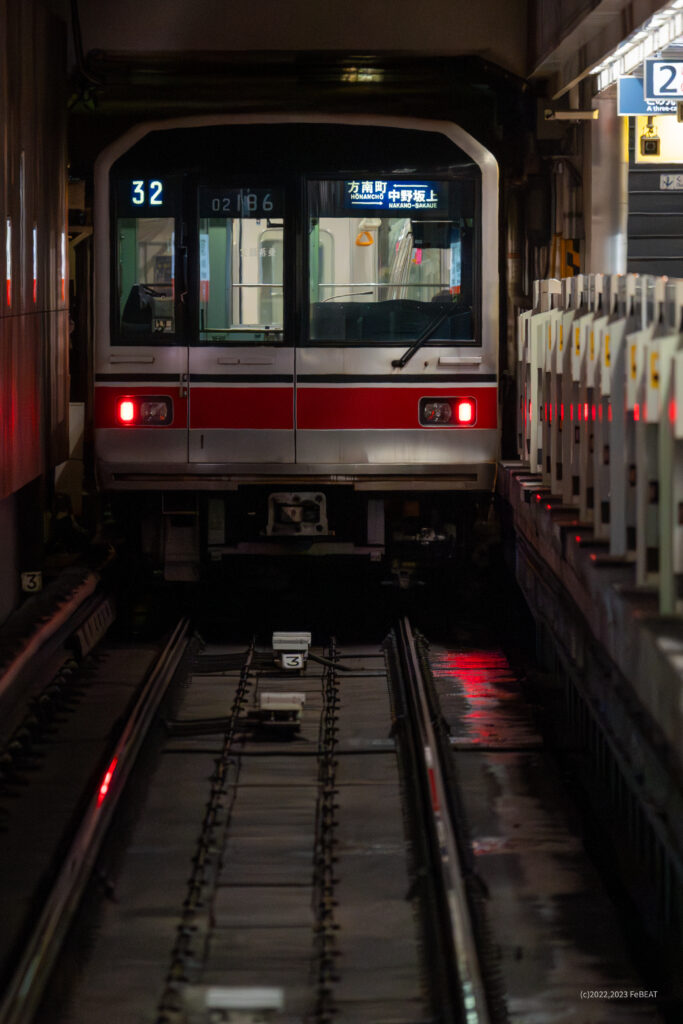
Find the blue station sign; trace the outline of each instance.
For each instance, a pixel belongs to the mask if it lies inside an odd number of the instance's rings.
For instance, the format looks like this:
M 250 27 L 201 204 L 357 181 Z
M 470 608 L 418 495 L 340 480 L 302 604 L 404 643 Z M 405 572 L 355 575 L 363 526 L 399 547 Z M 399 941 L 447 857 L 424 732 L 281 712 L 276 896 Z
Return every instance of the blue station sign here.
M 638 77 L 619 77 L 618 82 L 618 116 L 649 116 L 665 114 L 677 114 L 677 101 L 673 99 L 649 99 L 645 94 L 643 79 Z

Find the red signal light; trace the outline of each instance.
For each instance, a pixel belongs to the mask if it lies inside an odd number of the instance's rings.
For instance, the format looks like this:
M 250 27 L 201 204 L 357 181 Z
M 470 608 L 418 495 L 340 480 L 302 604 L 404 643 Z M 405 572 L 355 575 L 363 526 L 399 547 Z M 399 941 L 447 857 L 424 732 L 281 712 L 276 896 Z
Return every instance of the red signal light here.
M 123 424 L 129 424 L 134 422 L 136 413 L 135 404 L 131 399 L 122 399 L 118 401 L 117 410 L 117 414 L 119 421 Z

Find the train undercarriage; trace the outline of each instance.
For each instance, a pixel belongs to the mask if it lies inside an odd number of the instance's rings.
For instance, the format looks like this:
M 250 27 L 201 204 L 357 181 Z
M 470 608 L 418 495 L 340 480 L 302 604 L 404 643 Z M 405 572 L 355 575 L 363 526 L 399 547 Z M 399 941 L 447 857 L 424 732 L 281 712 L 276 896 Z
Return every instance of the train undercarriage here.
M 234 561 L 260 557 L 354 559 L 378 565 L 388 581 L 401 588 L 415 584 L 425 566 L 468 559 L 491 542 L 490 513 L 493 495 L 483 491 L 459 492 L 443 490 L 357 491 L 352 484 L 321 485 L 299 482 L 272 485 L 250 484 L 228 491 L 117 492 L 109 495 L 109 510 L 130 551 L 147 571 L 171 582 L 191 583 L 221 575 Z

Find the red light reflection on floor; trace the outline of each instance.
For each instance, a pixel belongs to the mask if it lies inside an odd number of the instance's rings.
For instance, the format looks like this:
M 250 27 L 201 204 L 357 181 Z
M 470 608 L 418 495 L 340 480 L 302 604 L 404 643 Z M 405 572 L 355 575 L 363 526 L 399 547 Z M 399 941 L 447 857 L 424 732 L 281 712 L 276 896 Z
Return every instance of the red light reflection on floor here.
M 101 805 L 105 799 L 109 791 L 110 785 L 118 762 L 118 758 L 114 758 L 111 762 L 104 776 L 98 792 L 97 806 Z
M 520 699 L 517 675 L 513 672 L 505 655 L 499 651 L 476 650 L 472 651 L 451 651 L 432 656 L 432 667 L 436 683 L 447 681 L 450 697 L 464 697 L 465 706 L 459 715 L 466 735 L 466 742 L 476 745 L 497 745 L 504 741 L 511 731 L 516 731 L 513 719 L 514 709 L 511 705 Z

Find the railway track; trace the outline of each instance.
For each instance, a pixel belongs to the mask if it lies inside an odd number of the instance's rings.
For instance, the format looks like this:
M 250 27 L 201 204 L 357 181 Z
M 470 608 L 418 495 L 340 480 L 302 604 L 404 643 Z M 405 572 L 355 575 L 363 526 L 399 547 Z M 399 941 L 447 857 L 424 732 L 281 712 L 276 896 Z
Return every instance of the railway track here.
M 118 722 L 111 732 L 112 703 L 100 710 L 111 719 L 91 752 L 91 763 L 68 841 L 56 843 L 63 865 L 33 898 L 39 924 L 24 940 L 5 982 L 0 1024 L 108 1024 L 144 1021 L 156 1024 L 199 1024 L 238 1021 L 485 1024 L 546 1019 L 580 997 L 581 978 L 596 986 L 627 977 L 610 932 L 603 933 L 611 956 L 607 964 L 590 962 L 582 948 L 570 953 L 572 921 L 557 918 L 548 879 L 561 863 L 559 889 L 566 888 L 567 868 L 577 845 L 554 818 L 531 814 L 530 834 L 492 835 L 524 824 L 521 798 L 504 776 L 528 774 L 544 753 L 502 656 L 429 647 L 403 618 L 381 644 L 348 646 L 333 639 L 309 649 L 302 670 L 285 671 L 268 643 L 204 645 L 180 621 L 162 650 L 142 646 L 126 700 L 118 693 Z M 99 655 L 98 686 L 122 668 L 133 653 L 113 648 Z M 642 1002 L 619 1006 L 622 1020 L 654 1021 L 653 1007 Z M 606 916 L 598 897 L 573 879 L 574 899 L 591 900 L 591 923 Z M 612 1006 L 593 1004 L 573 1020 L 608 1022 Z M 543 943 L 546 962 L 529 964 L 537 943 Z M 97 701 L 81 714 L 91 722 Z M 509 890 L 510 869 L 519 879 Z
M 488 1021 L 489 1015 L 458 871 L 458 859 L 426 696 L 419 691 L 423 676 L 409 624 L 405 621 L 381 646 L 343 649 L 334 641 L 312 648 L 303 673 L 286 673 L 274 663 L 272 651 L 255 646 L 206 648 L 196 653 L 179 688 L 176 714 L 165 722 L 165 738 L 122 869 L 100 911 L 95 944 L 84 976 L 60 1005 L 51 986 L 36 1019 L 81 1022 L 117 1020 L 194 1021 L 260 1018 L 270 1011 L 283 1021 Z M 80 897 L 85 873 L 95 862 L 106 826 L 129 773 L 124 751 L 134 734 L 138 747 L 170 674 L 159 666 L 151 675 L 165 681 L 139 698 L 133 718 L 123 728 L 103 790 L 87 808 L 43 916 L 9 985 L 0 1020 L 14 1023 L 33 1019 L 36 1000 L 50 967 L 59 962 L 67 915 Z M 301 720 L 293 725 L 263 721 L 258 711 L 265 695 L 294 692 L 302 700 Z M 186 625 L 180 623 L 164 657 L 176 664 L 186 639 Z M 99 876 L 108 872 L 106 849 L 99 852 Z M 133 773 L 128 785 L 143 784 Z
M 4 775 L 0 795 L 7 812 L 6 833 L 0 846 L 4 916 L 2 947 L 2 994 L 0 998 L 0 1021 L 11 1024 L 32 1020 L 105 841 L 116 805 L 149 732 L 150 726 L 188 643 L 188 621 L 182 619 L 162 646 L 152 645 L 141 650 L 110 651 L 100 664 L 91 664 L 77 675 L 71 667 L 48 706 L 30 705 L 30 715 L 40 727 L 38 739 L 11 760 Z M 31 787 L 31 776 L 40 767 L 43 778 Z M 111 728 L 119 717 L 119 728 Z

